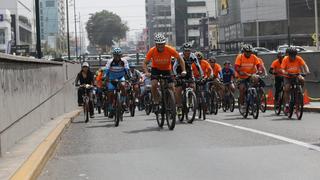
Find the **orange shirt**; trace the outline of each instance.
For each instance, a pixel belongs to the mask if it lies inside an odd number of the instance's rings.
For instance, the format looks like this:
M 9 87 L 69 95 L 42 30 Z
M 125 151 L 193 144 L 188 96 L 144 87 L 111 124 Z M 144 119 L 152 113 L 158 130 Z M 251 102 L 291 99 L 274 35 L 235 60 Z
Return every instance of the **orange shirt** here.
M 103 86 L 103 82 L 102 81 L 103 77 L 103 73 L 101 72 L 100 71 L 96 77 L 96 84 L 98 88 L 102 88 Z
M 306 64 L 302 57 L 298 56 L 297 55 L 295 61 L 290 61 L 288 56 L 284 58 L 282 64 L 281 63 L 281 68 L 286 72 L 290 74 L 296 74 L 301 73 L 301 67 L 305 65 Z
M 209 63 L 205 60 L 201 60 L 200 63 L 201 68 L 204 74 L 204 78 L 206 78 L 210 77 L 212 73 L 212 69 Z M 195 63 L 193 63 L 192 66 L 192 70 L 195 78 L 200 78 L 200 74 Z
M 281 76 L 282 72 L 281 74 L 281 65 L 279 59 L 276 59 L 276 61 L 275 59 L 271 65 L 271 68 L 273 68 L 273 72 L 278 74 L 275 75 L 276 77 Z
M 250 74 L 258 73 L 257 72 L 257 65 L 259 65 L 261 64 L 259 60 L 256 56 L 252 54 L 249 58 L 246 58 L 243 54 L 239 54 L 236 59 L 235 64 L 236 65 L 240 67 L 240 72 L 244 72 Z M 245 75 L 244 75 L 239 75 L 237 76 L 241 79 L 245 79 L 249 77 Z
M 213 69 L 213 74 L 215 78 L 219 77 L 219 73 L 222 71 L 222 67 L 217 63 L 216 63 L 212 66 L 211 64 L 212 71 Z
M 163 52 L 158 52 L 156 47 L 151 48 L 147 54 L 146 56 L 146 60 L 148 61 L 152 61 L 152 68 L 154 68 L 160 70 L 172 70 L 171 58 L 174 57 L 174 58 L 178 58 L 180 57 L 178 52 L 173 48 L 167 45 L 166 45 Z

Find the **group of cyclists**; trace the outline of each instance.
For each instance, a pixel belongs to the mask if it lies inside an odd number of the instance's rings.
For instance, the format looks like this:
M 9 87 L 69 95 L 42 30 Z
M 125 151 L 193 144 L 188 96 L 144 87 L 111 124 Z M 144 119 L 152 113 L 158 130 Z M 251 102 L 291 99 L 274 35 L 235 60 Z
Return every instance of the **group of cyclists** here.
M 121 108 L 120 114 L 130 110 L 130 103 L 134 105 L 134 112 L 137 105 L 140 110 L 147 109 L 154 112 L 157 116 L 158 125 L 161 127 L 166 119 L 170 130 L 174 128 L 176 116 L 182 121 L 184 116 L 188 120 L 190 113 L 194 119 L 197 109 L 204 119 L 207 113 L 217 113 L 217 109 L 222 107 L 225 112 L 228 108 L 233 112 L 235 100 L 234 95 L 237 88 L 239 92 L 238 104 L 240 113 L 245 117 L 249 114 L 255 114 L 255 111 L 262 105 L 264 96 L 260 95 L 260 90 L 264 93 L 263 89 L 266 85 L 264 79 L 269 71 L 274 77 L 275 93 L 275 102 L 275 109 L 283 107 L 283 111 L 287 114 L 290 110 L 292 91 L 293 85 L 299 85 L 303 88 L 305 75 L 310 73 L 309 69 L 305 62 L 294 47 L 290 47 L 284 52 L 279 52 L 276 59 L 272 64 L 268 72 L 267 72 L 263 59 L 259 58 L 257 52 L 255 52 L 250 44 L 245 44 L 242 46 L 241 53 L 236 57 L 234 65 L 229 61 L 225 61 L 222 68 L 218 63 L 215 57 L 210 57 L 206 59 L 203 53 L 194 51 L 191 44 L 187 43 L 183 44 L 181 54 L 172 47 L 166 44 L 166 37 L 161 34 L 156 34 L 154 38 L 155 46 L 149 50 L 142 65 L 142 72 L 138 70 L 136 65 L 129 64 L 127 60 L 122 58 L 123 51 L 119 48 L 114 48 L 112 52 L 114 58 L 107 62 L 106 66 L 99 69 L 96 74 L 90 71 L 88 62 L 83 62 L 81 70 L 76 79 L 76 85 L 80 86 L 78 93 L 78 102 L 79 106 L 85 106 L 84 98 L 86 94 L 85 88 L 96 89 L 95 93 L 88 93 L 89 104 L 86 111 L 90 114 L 90 118 L 94 118 L 94 101 L 95 97 L 103 97 L 99 104 L 104 107 L 105 114 L 110 118 L 119 118 L 118 108 Z M 149 102 L 146 102 L 145 95 L 150 96 Z M 116 106 L 120 103 L 121 106 Z M 132 98 L 129 97 L 131 93 Z

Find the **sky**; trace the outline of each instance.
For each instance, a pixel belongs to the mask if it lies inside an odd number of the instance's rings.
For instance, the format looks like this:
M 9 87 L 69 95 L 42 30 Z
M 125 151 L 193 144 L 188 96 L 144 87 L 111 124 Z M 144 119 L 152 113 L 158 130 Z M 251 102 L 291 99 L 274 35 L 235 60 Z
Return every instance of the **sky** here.
M 134 35 L 135 32 L 140 31 L 146 26 L 145 13 L 145 0 L 76 0 L 76 7 L 77 15 L 79 11 L 81 15 L 81 20 L 84 28 L 86 23 L 90 15 L 88 14 L 93 13 L 103 10 L 106 10 L 111 11 L 117 14 L 121 17 L 123 21 L 127 22 L 128 25 L 130 29 L 130 35 Z M 72 27 L 75 26 L 70 23 L 71 27 Z M 74 17 L 70 18 L 72 20 L 73 18 Z

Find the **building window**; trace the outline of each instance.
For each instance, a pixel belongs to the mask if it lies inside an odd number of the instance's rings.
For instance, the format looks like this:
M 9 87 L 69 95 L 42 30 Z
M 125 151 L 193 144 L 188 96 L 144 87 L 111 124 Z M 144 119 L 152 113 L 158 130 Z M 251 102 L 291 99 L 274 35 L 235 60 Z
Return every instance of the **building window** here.
M 5 44 L 5 33 L 4 29 L 0 29 L 0 44 Z
M 187 6 L 206 6 L 206 5 L 205 1 L 201 1 L 197 2 L 187 2 Z
M 48 1 L 46 1 L 46 7 L 54 7 L 55 6 L 55 2 L 52 0 Z
M 206 17 L 206 13 L 189 13 L 188 16 L 188 18 L 199 18 Z

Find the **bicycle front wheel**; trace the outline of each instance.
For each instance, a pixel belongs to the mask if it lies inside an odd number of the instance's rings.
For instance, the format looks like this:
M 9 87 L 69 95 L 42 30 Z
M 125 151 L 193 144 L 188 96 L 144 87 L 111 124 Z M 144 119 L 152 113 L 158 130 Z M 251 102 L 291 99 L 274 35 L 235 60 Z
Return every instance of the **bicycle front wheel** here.
M 176 118 L 176 106 L 174 94 L 171 90 L 167 90 L 165 94 L 164 101 L 165 109 L 165 116 L 169 130 L 173 130 L 175 128 Z
M 196 115 L 197 107 L 197 101 L 195 93 L 191 91 L 189 91 L 188 93 L 187 91 L 186 100 L 186 118 L 188 123 L 193 123 L 194 120 Z
M 260 99 L 260 108 L 261 112 L 265 113 L 267 109 L 267 98 L 265 93 L 263 93 L 265 92 L 261 90 Z
M 255 93 L 254 92 L 252 99 L 251 105 L 252 115 L 254 119 L 258 119 L 259 115 L 260 107 L 259 98 L 257 94 Z
M 115 109 L 116 107 L 115 112 L 115 127 L 118 127 L 120 122 L 121 121 L 122 121 L 123 116 L 122 112 L 122 108 L 121 97 L 120 93 L 117 93 L 116 97 L 114 98 L 116 98 Z
M 296 100 L 295 105 L 295 113 L 298 120 L 301 120 L 303 115 L 304 107 L 303 96 L 301 92 L 299 92 L 298 91 Z

